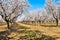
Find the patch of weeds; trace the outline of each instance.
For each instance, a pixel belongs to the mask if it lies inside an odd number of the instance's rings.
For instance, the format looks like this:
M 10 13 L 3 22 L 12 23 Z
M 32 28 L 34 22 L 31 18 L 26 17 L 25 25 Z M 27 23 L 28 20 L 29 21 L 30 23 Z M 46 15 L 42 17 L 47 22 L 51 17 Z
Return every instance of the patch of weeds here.
M 26 30 L 24 31 L 25 35 L 26 36 L 21 36 L 20 39 L 25 40 L 55 40 L 55 38 L 48 36 L 41 34 L 36 33 L 35 31 L 30 30 Z

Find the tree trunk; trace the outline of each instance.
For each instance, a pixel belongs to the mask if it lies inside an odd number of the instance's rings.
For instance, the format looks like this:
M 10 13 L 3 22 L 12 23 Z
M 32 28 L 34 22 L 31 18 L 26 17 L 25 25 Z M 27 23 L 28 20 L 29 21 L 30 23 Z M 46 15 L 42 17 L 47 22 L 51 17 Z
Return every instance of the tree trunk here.
M 56 26 L 58 26 L 58 19 L 56 19 Z
M 10 29 L 10 26 L 8 21 L 7 24 L 8 29 Z

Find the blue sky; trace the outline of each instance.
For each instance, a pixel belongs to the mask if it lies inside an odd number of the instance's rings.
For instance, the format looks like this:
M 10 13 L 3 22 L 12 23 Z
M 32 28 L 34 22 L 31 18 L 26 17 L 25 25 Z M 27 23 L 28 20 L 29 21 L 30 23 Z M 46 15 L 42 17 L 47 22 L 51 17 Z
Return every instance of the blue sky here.
M 44 8 L 44 6 L 46 2 L 46 0 L 28 0 L 29 2 L 30 5 L 31 3 L 31 8 L 30 6 L 29 10 L 35 10 L 40 8 Z M 53 0 L 54 4 L 55 3 L 58 1 L 60 1 L 60 0 Z
M 45 0 L 29 0 L 29 2 L 31 5 L 30 10 L 34 10 L 40 8 L 44 8 Z

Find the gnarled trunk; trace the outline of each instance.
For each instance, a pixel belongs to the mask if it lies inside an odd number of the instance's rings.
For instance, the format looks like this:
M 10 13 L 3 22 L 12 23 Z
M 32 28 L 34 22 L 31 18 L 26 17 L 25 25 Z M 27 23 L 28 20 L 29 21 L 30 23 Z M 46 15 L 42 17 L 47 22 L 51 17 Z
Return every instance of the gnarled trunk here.
M 8 29 L 10 29 L 10 26 L 8 21 L 7 24 Z
M 58 26 L 58 19 L 56 17 L 56 26 Z

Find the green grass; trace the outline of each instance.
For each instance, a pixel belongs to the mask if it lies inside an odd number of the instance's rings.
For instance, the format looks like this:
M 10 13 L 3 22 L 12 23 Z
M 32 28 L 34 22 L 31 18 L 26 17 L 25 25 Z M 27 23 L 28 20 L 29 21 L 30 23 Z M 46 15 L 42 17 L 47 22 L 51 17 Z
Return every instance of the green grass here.
M 26 30 L 22 32 L 26 35 L 22 36 L 20 36 L 20 39 L 31 40 L 55 40 L 55 38 L 51 37 L 41 34 L 41 32 L 38 32 L 38 33 L 35 31 L 30 30 Z M 39 35 L 39 33 L 40 33 L 40 34 Z

